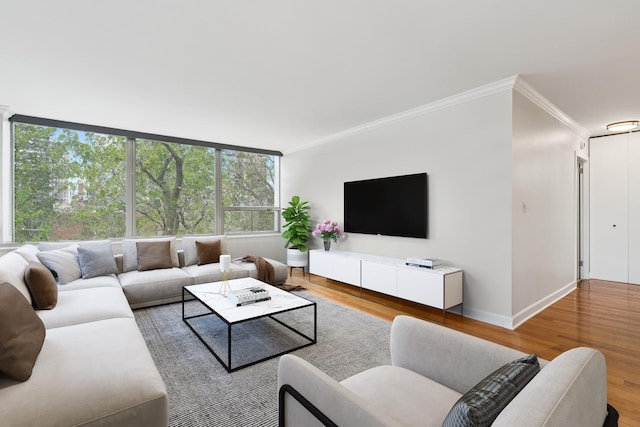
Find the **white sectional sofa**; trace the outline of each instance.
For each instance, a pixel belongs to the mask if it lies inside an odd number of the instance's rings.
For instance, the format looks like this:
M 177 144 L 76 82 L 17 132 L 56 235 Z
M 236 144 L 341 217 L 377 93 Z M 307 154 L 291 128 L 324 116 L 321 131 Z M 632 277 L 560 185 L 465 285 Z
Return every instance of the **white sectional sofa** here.
M 166 389 L 138 328 L 131 309 L 115 276 L 103 276 L 77 283 L 67 288 L 60 286 L 55 308 L 51 310 L 35 310 L 47 330 L 30 377 L 25 381 L 18 381 L 0 373 L 0 423 L 4 426 L 142 426 L 158 427 L 167 425 L 168 417 Z M 30 264 L 17 250 L 0 257 L 0 282 L 9 283 L 21 292 L 31 305 L 32 300 L 23 277 Z M 30 249 L 22 247 L 23 253 L 35 255 L 35 246 Z M 0 325 L 4 330 L 11 325 Z
M 217 263 L 199 265 L 195 242 L 219 242 L 221 253 L 229 253 L 225 236 L 187 236 L 182 239 L 184 249 L 178 251 L 175 238 L 127 239 L 123 241 L 123 253 L 114 255 L 109 241 L 77 242 L 43 242 L 38 247 L 27 244 L 0 257 L 0 289 L 10 283 L 27 302 L 28 310 L 34 301 L 33 291 L 25 280 L 25 274 L 38 266 L 52 277 L 57 300 L 53 309 L 36 309 L 35 313 L 44 326 L 44 339 L 28 380 L 22 381 L 5 375 L 0 354 L 0 426 L 70 425 L 99 426 L 166 426 L 168 421 L 167 396 L 166 389 L 137 326 L 132 309 L 180 301 L 183 286 L 224 279 Z M 157 243 L 168 242 L 170 265 L 165 268 L 144 269 L 138 262 L 143 263 L 137 252 L 138 242 Z M 253 276 L 257 273 L 253 263 L 234 262 L 228 279 Z M 276 283 L 284 283 L 287 278 L 287 266 L 269 259 L 274 267 Z M 3 325 L 0 321 L 0 339 L 3 330 L 15 326 L 8 320 Z M 58 284 L 44 265 L 58 274 Z M 0 341 L 0 353 L 5 349 Z
M 224 280 L 218 263 L 199 265 L 195 241 L 207 242 L 220 241 L 221 253 L 230 254 L 227 237 L 223 235 L 207 235 L 205 236 L 185 236 L 181 238 L 182 249 L 178 249 L 177 239 L 173 237 L 127 239 L 122 240 L 122 253 L 114 255 L 117 271 L 108 279 L 100 278 L 99 282 L 103 283 L 110 280 L 114 286 L 121 286 L 132 309 L 177 302 L 181 300 L 183 286 Z M 160 242 L 169 240 L 173 266 L 168 268 L 138 271 L 136 244 L 140 242 Z M 231 271 L 227 276 L 228 280 L 246 277 L 257 277 L 257 270 L 253 262 L 234 261 L 231 265 Z M 284 284 L 288 276 L 287 266 L 274 259 L 264 258 L 274 267 L 275 284 Z M 96 278 L 84 279 L 78 278 L 60 287 L 65 289 L 95 287 Z M 44 242 L 39 244 L 39 251 L 62 250 L 74 244 L 73 242 Z M 108 241 L 86 241 L 77 243 L 80 247 L 90 247 L 106 243 Z

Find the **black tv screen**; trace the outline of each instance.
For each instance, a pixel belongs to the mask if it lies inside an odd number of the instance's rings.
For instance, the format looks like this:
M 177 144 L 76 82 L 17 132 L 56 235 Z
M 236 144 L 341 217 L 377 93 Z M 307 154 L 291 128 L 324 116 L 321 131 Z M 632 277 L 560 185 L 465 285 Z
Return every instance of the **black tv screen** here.
M 348 182 L 344 182 L 344 232 L 420 238 L 427 238 L 428 179 L 426 173 Z

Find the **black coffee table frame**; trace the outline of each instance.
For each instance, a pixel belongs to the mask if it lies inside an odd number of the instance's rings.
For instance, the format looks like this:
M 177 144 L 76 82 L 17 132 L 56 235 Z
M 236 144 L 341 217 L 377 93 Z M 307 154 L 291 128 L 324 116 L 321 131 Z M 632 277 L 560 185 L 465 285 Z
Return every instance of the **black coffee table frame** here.
M 183 287 L 182 298 L 182 319 L 211 353 L 229 373 L 236 371 L 243 368 L 257 364 L 312 345 L 317 342 L 317 305 L 315 302 L 308 300 L 309 304 L 297 307 L 282 310 L 263 315 L 255 316 L 234 322 L 230 322 L 218 313 L 196 295 L 187 289 L 187 287 Z M 232 327 L 246 322 L 267 317 L 271 319 L 307 340 L 308 341 L 303 344 L 254 361 L 237 366 L 232 367 Z M 225 362 L 221 357 L 188 320 L 202 317 L 214 315 L 227 324 L 227 361 Z M 291 311 L 308 308 L 313 306 L 313 337 L 308 336 L 273 316 Z M 185 302 L 192 301 L 185 298 L 187 292 L 190 295 L 210 312 L 190 316 L 185 316 Z

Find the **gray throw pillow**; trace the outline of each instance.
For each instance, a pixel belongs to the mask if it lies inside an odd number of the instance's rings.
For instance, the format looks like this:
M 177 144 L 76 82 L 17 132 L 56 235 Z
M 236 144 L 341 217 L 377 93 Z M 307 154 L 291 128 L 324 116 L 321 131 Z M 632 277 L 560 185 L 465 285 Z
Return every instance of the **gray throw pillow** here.
M 100 276 L 119 273 L 117 267 L 113 253 L 111 243 L 107 243 L 88 247 L 78 247 L 77 251 L 82 277 L 84 279 Z
M 78 256 L 77 252 L 78 244 L 60 250 L 42 251 L 37 254 L 38 259 L 50 270 L 54 272 L 57 278 L 58 284 L 64 285 L 82 277 L 80 266 L 78 260 Z
M 509 403 L 528 383 L 540 370 L 539 363 L 536 355 L 530 355 L 511 362 L 499 368 L 479 382 L 461 397 L 451 409 L 442 425 L 444 427 L 471 427 L 490 426 L 500 413 Z

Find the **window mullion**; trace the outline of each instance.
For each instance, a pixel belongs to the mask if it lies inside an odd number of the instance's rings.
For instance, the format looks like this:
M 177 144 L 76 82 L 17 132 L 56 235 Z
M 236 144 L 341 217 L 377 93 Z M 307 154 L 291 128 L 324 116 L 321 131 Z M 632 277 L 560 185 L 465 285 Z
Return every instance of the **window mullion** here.
M 125 237 L 131 238 L 135 236 L 136 232 L 136 214 L 135 216 L 136 208 L 136 140 L 133 138 L 127 138 L 126 143 L 126 187 L 125 191 L 126 205 L 126 226 Z
M 222 150 L 216 147 L 215 154 L 214 179 L 215 191 L 214 197 L 215 215 L 215 232 L 218 234 L 224 234 L 224 224 L 223 217 L 224 219 L 222 197 Z

